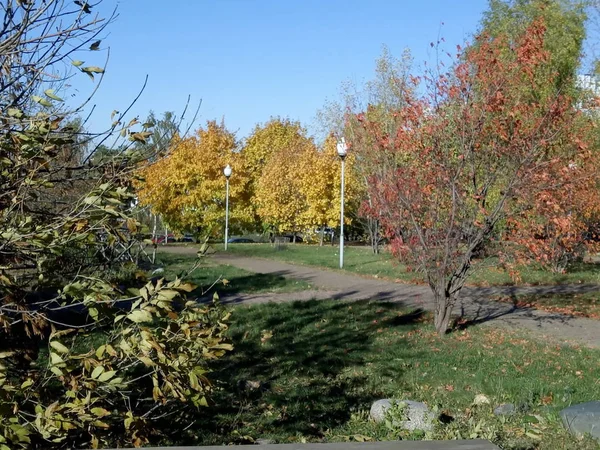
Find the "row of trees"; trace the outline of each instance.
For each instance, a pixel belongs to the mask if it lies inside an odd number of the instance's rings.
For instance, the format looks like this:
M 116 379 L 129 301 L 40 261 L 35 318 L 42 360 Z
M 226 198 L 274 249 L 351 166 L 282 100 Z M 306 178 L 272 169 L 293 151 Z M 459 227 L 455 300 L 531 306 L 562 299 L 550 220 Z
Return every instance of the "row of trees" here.
M 386 51 L 378 62 L 375 79 L 362 87 L 346 86 L 341 101 L 330 103 L 319 113 L 327 135 L 322 147 L 315 146 L 299 124 L 277 119 L 257 128 L 242 146 L 222 124 L 210 123 L 194 137 L 174 141 L 169 156 L 146 170 L 139 198 L 181 229 L 195 226 L 208 230 L 222 222 L 224 203 L 222 167 L 229 163 L 234 169 L 232 184 L 233 216 L 239 227 L 249 229 L 260 224 L 273 225 L 280 231 L 298 232 L 318 226 L 339 224 L 339 169 L 336 163 L 334 136 L 344 136 L 351 145 L 348 189 L 351 217 L 360 218 L 375 247 L 381 231 L 391 239 L 393 251 L 397 258 L 424 273 L 436 297 L 436 327 L 441 334 L 447 330 L 453 308 L 477 258 L 485 253 L 498 255 L 502 264 L 516 277 L 518 265 L 532 261 L 558 273 L 596 244 L 589 232 L 599 219 L 600 196 L 599 157 L 594 94 L 580 90 L 575 82 L 585 36 L 586 4 L 567 0 L 493 0 L 472 43 L 453 55 L 446 53 L 448 61 L 416 75 L 408 52 L 398 61 Z M 434 45 L 443 61 L 442 41 Z
M 239 228 L 265 223 L 289 232 L 322 225 L 336 225 L 339 215 L 339 171 L 332 134 L 345 137 L 352 147 L 348 163 L 348 202 L 376 235 L 381 227 L 391 239 L 395 256 L 424 272 L 436 298 L 435 325 L 441 334 L 448 328 L 452 310 L 482 248 L 498 254 L 508 265 L 532 260 L 560 270 L 579 249 L 591 245 L 581 239 L 588 225 L 598 220 L 599 191 L 597 122 L 593 111 L 580 108 L 590 104 L 573 82 L 584 35 L 582 6 L 566 0 L 494 1 L 476 40 L 454 58 L 447 71 L 437 67 L 421 76 L 414 75 L 408 55 L 398 62 L 385 54 L 378 64 L 376 80 L 359 93 L 349 88 L 343 100 L 325 111 L 328 138 L 318 147 L 299 124 L 277 119 L 258 127 L 242 146 L 223 124 L 210 122 L 193 137 L 179 131 L 172 117 L 144 122 L 115 111 L 106 133 L 89 133 L 78 116 L 86 104 L 66 107 L 67 79 L 81 74 L 97 82 L 107 68 L 82 62 L 97 60 L 107 20 L 95 15 L 96 4 L 56 0 L 4 1 L 0 43 L 0 228 L 0 448 L 119 447 L 193 439 L 194 409 L 209 404 L 208 361 L 231 349 L 224 336 L 228 315 L 213 305 L 204 305 L 186 297 L 195 287 L 180 281 L 147 280 L 136 264 L 145 256 L 134 195 L 160 212 L 172 227 L 209 230 L 221 222 L 224 203 L 223 166 L 232 165 L 232 214 Z
M 322 147 L 318 147 L 299 123 L 281 119 L 273 119 L 262 126 L 257 126 L 243 146 L 223 123 L 210 122 L 190 137 L 173 139 L 168 155 L 140 172 L 143 181 L 139 183 L 138 197 L 142 205 L 148 205 L 173 228 L 182 232 L 211 233 L 222 233 L 225 204 L 225 180 L 222 169 L 228 164 L 234 169 L 230 181 L 231 223 L 233 229 L 239 231 L 271 230 L 295 234 L 323 226 L 337 227 L 340 222 L 340 167 L 335 138 L 329 135 Z M 359 186 L 353 172 L 355 158 L 351 155 L 347 160 L 346 197 L 350 205 L 357 204 Z

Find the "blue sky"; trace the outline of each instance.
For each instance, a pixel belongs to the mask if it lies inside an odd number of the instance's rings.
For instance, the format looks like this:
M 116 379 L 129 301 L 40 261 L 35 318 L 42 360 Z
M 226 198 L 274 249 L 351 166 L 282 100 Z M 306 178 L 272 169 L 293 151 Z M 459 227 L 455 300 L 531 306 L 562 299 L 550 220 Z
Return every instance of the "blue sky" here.
M 373 75 L 375 61 L 384 43 L 396 57 L 406 48 L 410 49 L 417 65 L 433 57 L 429 43 L 443 36 L 450 51 L 470 37 L 476 30 L 487 0 L 204 0 L 163 1 L 153 0 L 105 0 L 101 12 L 106 12 L 118 5 L 119 17 L 103 37 L 102 48 L 110 47 L 110 60 L 103 83 L 93 102 L 97 106 L 89 127 L 96 130 L 109 124 L 112 109 L 122 110 L 137 93 L 147 74 L 150 78 L 145 92 L 132 110 L 132 116 L 139 115 L 142 120 L 151 109 L 158 113 L 169 110 L 179 113 L 184 107 L 188 94 L 192 96 L 192 102 L 202 101 L 198 125 L 209 119 L 222 119 L 241 138 L 247 136 L 256 123 L 266 122 L 273 115 L 300 120 L 312 131 L 316 112 L 327 100 L 336 98 L 344 81 L 360 83 Z M 88 64 L 102 65 L 106 54 L 102 51 L 77 56 Z M 91 89 L 92 83 L 86 78 L 72 83 L 82 95 Z

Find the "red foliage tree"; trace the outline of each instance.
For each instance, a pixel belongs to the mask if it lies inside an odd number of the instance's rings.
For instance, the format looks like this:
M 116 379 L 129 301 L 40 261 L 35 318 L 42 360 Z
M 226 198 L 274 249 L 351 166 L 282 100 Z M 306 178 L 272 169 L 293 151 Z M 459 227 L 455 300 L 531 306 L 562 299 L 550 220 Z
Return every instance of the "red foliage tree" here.
M 536 19 L 520 38 L 478 36 L 474 45 L 461 54 L 450 72 L 412 81 L 413 85 L 407 88 L 404 106 L 393 113 L 398 125 L 391 134 L 367 113 L 358 116 L 359 129 L 353 135 L 362 157 L 379 169 L 369 180 L 369 191 L 387 234 L 393 236 L 392 249 L 398 258 L 424 271 L 435 298 L 435 327 L 441 335 L 447 331 L 452 311 L 473 265 L 477 250 L 490 239 L 511 240 L 503 252 L 523 258 L 537 253 L 540 261 L 549 256 L 548 234 L 580 237 L 581 215 L 575 210 L 598 195 L 593 155 L 583 142 L 581 130 L 586 118 L 576 108 L 569 89 L 561 90 L 547 62 L 548 54 L 544 49 L 545 24 Z M 427 95 L 417 96 L 418 85 L 423 82 L 427 88 Z M 564 246 L 567 250 L 573 244 L 565 236 Z M 546 233 L 535 232 L 539 224 Z

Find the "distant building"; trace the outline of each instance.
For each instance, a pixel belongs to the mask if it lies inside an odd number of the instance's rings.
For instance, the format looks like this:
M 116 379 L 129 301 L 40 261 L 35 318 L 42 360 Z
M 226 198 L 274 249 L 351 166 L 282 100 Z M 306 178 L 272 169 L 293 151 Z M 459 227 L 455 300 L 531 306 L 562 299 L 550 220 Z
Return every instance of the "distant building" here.
M 600 80 L 594 75 L 585 74 L 577 75 L 576 86 L 584 90 L 588 90 L 595 95 L 600 95 Z
M 577 103 L 577 107 L 581 110 L 589 114 L 596 116 L 599 114 L 599 104 L 598 100 L 600 97 L 600 81 L 598 77 L 594 75 L 584 74 L 579 74 L 576 79 L 576 86 L 583 91 L 583 95 Z

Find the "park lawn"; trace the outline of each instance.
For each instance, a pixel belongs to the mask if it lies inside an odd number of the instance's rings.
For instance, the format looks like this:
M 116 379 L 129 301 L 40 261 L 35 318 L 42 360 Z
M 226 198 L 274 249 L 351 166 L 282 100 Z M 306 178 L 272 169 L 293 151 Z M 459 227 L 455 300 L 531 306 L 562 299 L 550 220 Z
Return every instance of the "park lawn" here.
M 586 292 L 588 293 L 570 294 L 561 293 L 549 294 L 523 295 L 515 297 L 499 297 L 495 300 L 514 304 L 520 307 L 526 307 L 578 317 L 583 317 L 595 319 L 600 319 L 600 292 Z
M 269 244 L 235 244 L 229 246 L 228 251 L 242 256 L 268 258 L 293 263 L 339 270 L 339 247 L 298 244 L 289 244 L 286 248 L 278 250 Z M 389 252 L 385 251 L 377 255 L 372 253 L 369 247 L 348 246 L 344 251 L 344 270 L 362 275 L 384 278 L 400 282 L 417 283 L 424 283 L 423 274 L 407 270 L 406 266 L 402 265 L 395 261 Z M 593 284 L 600 284 L 600 264 L 592 263 L 580 263 L 573 265 L 565 274 L 555 274 L 534 266 L 524 266 L 519 269 L 521 277 L 520 285 L 551 285 L 588 283 Z M 477 269 L 468 280 L 468 284 L 482 286 L 514 285 L 515 283 L 506 271 L 502 270 L 496 263 L 497 260 L 490 258 Z
M 327 245 L 322 246 L 301 244 L 289 244 L 283 249 L 279 250 L 269 244 L 233 244 L 228 247 L 228 252 L 244 256 L 274 259 L 286 262 L 332 269 L 339 269 L 339 247 Z M 362 275 L 373 276 L 400 281 L 413 282 L 422 282 L 423 278 L 421 274 L 407 271 L 406 267 L 396 262 L 388 252 L 383 252 L 379 254 L 373 254 L 370 247 L 360 246 L 346 246 L 344 250 L 344 270 Z M 216 246 L 217 249 L 222 250 L 222 246 Z
M 201 265 L 185 279 L 198 286 L 196 293 L 200 294 L 205 291 L 218 280 L 213 289 L 223 295 L 239 293 L 277 293 L 296 292 L 316 288 L 304 281 L 271 274 L 261 274 L 250 272 L 225 264 L 216 264 L 203 257 Z M 173 279 L 190 269 L 197 259 L 195 255 L 186 255 L 163 252 L 158 252 L 156 266 L 164 268 L 164 276 L 169 279 Z
M 483 325 L 454 332 L 442 339 L 434 332 L 429 315 L 380 302 L 309 301 L 236 307 L 233 311 L 230 337 L 235 350 L 215 363 L 211 377 L 219 388 L 213 396 L 213 405 L 194 416 L 195 423 L 184 440 L 198 445 L 240 443 L 250 443 L 257 439 L 269 439 L 282 443 L 290 442 L 355 441 L 423 438 L 417 434 L 400 433 L 369 421 L 368 411 L 373 400 L 384 398 L 410 399 L 424 402 L 443 413 L 447 424 L 439 424 L 430 439 L 489 438 L 503 449 L 598 449 L 598 444 L 591 440 L 576 441 L 562 428 L 557 415 L 564 406 L 600 398 L 600 385 L 596 377 L 600 369 L 600 352 L 577 347 L 566 347 L 536 340 L 527 335 Z M 517 404 L 527 411 L 501 419 L 491 413 L 495 406 L 507 402 Z M 491 405 L 472 406 L 477 394 L 488 396 Z

